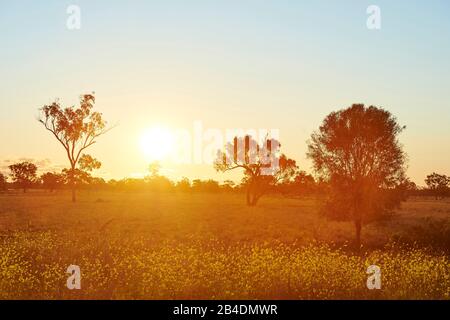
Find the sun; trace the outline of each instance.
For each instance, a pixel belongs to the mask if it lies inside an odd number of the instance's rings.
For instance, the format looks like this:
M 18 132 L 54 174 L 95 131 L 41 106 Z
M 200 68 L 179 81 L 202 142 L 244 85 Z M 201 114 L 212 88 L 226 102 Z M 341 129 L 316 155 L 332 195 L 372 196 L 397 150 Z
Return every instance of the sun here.
M 142 134 L 140 140 L 140 147 L 143 153 L 146 157 L 148 161 L 161 161 L 165 160 L 173 153 L 175 141 L 174 136 L 170 129 L 166 127 L 162 126 L 155 126 L 145 130 Z

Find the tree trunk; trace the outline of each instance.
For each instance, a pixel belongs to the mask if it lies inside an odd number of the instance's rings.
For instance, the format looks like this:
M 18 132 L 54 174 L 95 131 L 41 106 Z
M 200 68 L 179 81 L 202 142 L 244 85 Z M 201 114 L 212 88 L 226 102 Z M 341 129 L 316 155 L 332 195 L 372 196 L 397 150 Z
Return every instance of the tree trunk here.
M 246 197 L 246 201 L 248 206 L 251 206 L 251 192 L 250 187 L 247 187 Z
M 247 205 L 250 206 L 256 206 L 257 203 L 259 199 L 259 197 L 255 189 L 254 191 L 253 188 L 247 190 Z
M 72 202 L 75 203 L 76 201 L 76 193 L 75 176 L 75 168 L 76 167 L 72 166 L 71 171 L 71 184 Z
M 258 201 L 263 194 L 258 188 L 258 185 L 256 184 L 250 184 L 247 189 L 247 196 L 246 194 L 247 200 L 247 205 L 250 206 L 256 206 Z
M 355 222 L 355 230 L 356 234 L 355 241 L 356 247 L 359 249 L 361 246 L 361 235 L 362 223 L 360 218 L 356 218 L 354 222 Z
M 361 194 L 361 190 L 355 190 L 354 195 L 355 196 L 353 204 L 353 216 L 355 228 L 355 246 L 357 250 L 360 250 L 361 246 L 361 233 L 362 225 L 363 209 L 363 205 L 362 201 L 363 195 Z
M 255 192 L 255 193 L 252 200 L 252 206 L 256 206 L 258 201 L 260 197 L 260 196 L 259 194 Z

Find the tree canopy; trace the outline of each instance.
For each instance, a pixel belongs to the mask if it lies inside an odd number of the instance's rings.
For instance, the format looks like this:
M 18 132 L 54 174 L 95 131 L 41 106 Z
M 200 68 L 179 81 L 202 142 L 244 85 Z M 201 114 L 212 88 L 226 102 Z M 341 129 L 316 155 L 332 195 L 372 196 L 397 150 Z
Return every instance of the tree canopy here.
M 37 171 L 37 167 L 35 164 L 25 161 L 26 162 L 17 163 L 9 166 L 11 173 L 11 177 L 14 183 L 21 187 L 25 193 L 30 186 L 36 181 L 37 177 L 36 175 Z
M 355 223 L 357 243 L 361 242 L 360 237 L 361 226 L 365 219 L 378 214 L 391 203 L 383 191 L 397 187 L 405 180 L 405 166 L 406 156 L 398 139 L 399 134 L 405 129 L 398 124 L 396 119 L 389 111 L 373 106 L 366 107 L 362 104 L 355 104 L 350 107 L 330 114 L 325 118 L 318 131 L 313 133 L 308 144 L 308 157 L 312 159 L 315 171 L 322 178 L 330 183 L 332 192 L 330 202 L 327 210 L 339 218 L 351 218 Z
M 298 169 L 296 162 L 280 152 L 280 145 L 279 141 L 275 139 L 266 138 L 260 144 L 249 135 L 242 137 L 235 137 L 232 142 L 226 144 L 224 150 L 219 150 L 214 165 L 215 169 L 220 172 L 224 172 L 236 169 L 242 169 L 244 173 L 243 183 L 247 185 L 247 204 L 251 206 L 256 205 L 259 199 L 272 187 L 280 183 L 286 182 L 293 178 Z
M 44 126 L 57 140 L 64 148 L 70 163 L 70 167 L 67 172 L 72 186 L 72 201 L 76 201 L 75 192 L 75 178 L 77 165 L 84 150 L 95 144 L 97 138 L 107 132 L 106 123 L 102 118 L 102 114 L 93 110 L 95 102 L 95 98 L 94 94 L 85 94 L 80 97 L 80 106 L 76 108 L 75 106 L 62 108 L 58 100 L 49 105 L 40 108 L 41 114 L 39 120 Z
M 433 194 L 436 198 L 442 197 L 442 198 L 446 196 L 450 193 L 450 177 L 445 176 L 447 175 L 439 174 L 434 172 L 426 177 L 425 182 L 428 187 Z

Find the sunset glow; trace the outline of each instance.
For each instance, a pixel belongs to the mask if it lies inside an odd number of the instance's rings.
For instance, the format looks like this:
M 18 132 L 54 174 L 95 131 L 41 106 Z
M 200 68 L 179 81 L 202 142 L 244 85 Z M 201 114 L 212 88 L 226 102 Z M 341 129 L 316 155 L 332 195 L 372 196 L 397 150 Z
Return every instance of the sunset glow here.
M 163 161 L 168 159 L 172 155 L 175 150 L 175 139 L 174 135 L 169 128 L 162 126 L 153 126 L 143 132 L 140 141 L 140 147 L 143 154 L 148 161 Z
M 317 300 L 450 300 L 450 12 L 450 0 L 306 1 L 248 0 L 188 1 L 184 0 L 118 1 L 95 0 L 59 1 L 0 1 L 0 69 L 3 81 L 0 90 L 0 300 L 135 300 L 152 301 L 161 311 L 142 303 L 145 316 L 155 319 L 205 319 L 252 318 L 283 319 L 289 312 L 279 300 Z M 297 305 L 293 319 L 307 315 L 303 305 Z M 126 318 L 136 310 L 122 306 Z M 100 317 L 104 310 L 120 310 L 102 304 Z M 323 305 L 314 312 L 337 309 Z

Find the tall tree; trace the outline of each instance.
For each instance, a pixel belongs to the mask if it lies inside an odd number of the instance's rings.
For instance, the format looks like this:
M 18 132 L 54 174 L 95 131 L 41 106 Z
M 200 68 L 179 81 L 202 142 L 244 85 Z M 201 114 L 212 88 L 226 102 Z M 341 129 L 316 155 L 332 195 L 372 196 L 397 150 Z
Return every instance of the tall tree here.
M 434 173 L 432 173 L 426 177 L 425 182 L 427 185 L 429 189 L 435 197 L 437 199 L 439 199 L 439 197 L 444 197 L 448 195 L 450 190 L 450 178 L 445 175 Z
M 280 144 L 277 140 L 265 138 L 263 142 L 259 145 L 252 137 L 248 135 L 244 137 L 235 137 L 232 142 L 226 144 L 224 150 L 219 150 L 214 165 L 215 169 L 220 172 L 225 172 L 241 168 L 244 172 L 243 184 L 246 184 L 246 197 L 247 205 L 251 206 L 255 206 L 260 198 L 270 190 L 274 186 L 280 183 L 290 180 L 295 174 L 298 168 L 295 161 L 286 157 L 285 155 L 280 153 Z
M 336 218 L 353 220 L 355 227 L 357 245 L 360 246 L 361 240 L 361 231 L 363 223 L 381 213 L 392 206 L 391 197 L 386 196 L 386 191 L 394 189 L 405 180 L 405 161 L 406 157 L 398 138 L 404 127 L 400 126 L 390 112 L 373 106 L 366 107 L 362 104 L 355 104 L 348 108 L 332 113 L 327 116 L 317 132 L 313 133 L 309 142 L 308 157 L 312 159 L 315 170 L 319 176 L 330 184 L 331 196 L 327 208 L 330 214 Z
M 22 188 L 24 193 L 25 193 L 30 186 L 35 182 L 37 178 L 36 174 L 37 170 L 37 166 L 35 164 L 28 162 L 20 162 L 22 163 L 17 163 L 9 166 L 10 172 L 11 170 L 11 175 L 13 182 Z
M 95 144 L 97 138 L 107 132 L 106 123 L 103 119 L 101 113 L 93 111 L 95 102 L 95 98 L 93 94 L 86 94 L 81 96 L 80 100 L 80 104 L 79 108 L 71 107 L 62 108 L 58 100 L 50 105 L 47 105 L 40 109 L 41 115 L 39 120 L 49 132 L 50 131 L 57 140 L 65 149 L 70 164 L 70 168 L 68 172 L 72 193 L 72 201 L 76 202 L 76 184 L 75 177 L 77 166 L 83 151 Z

